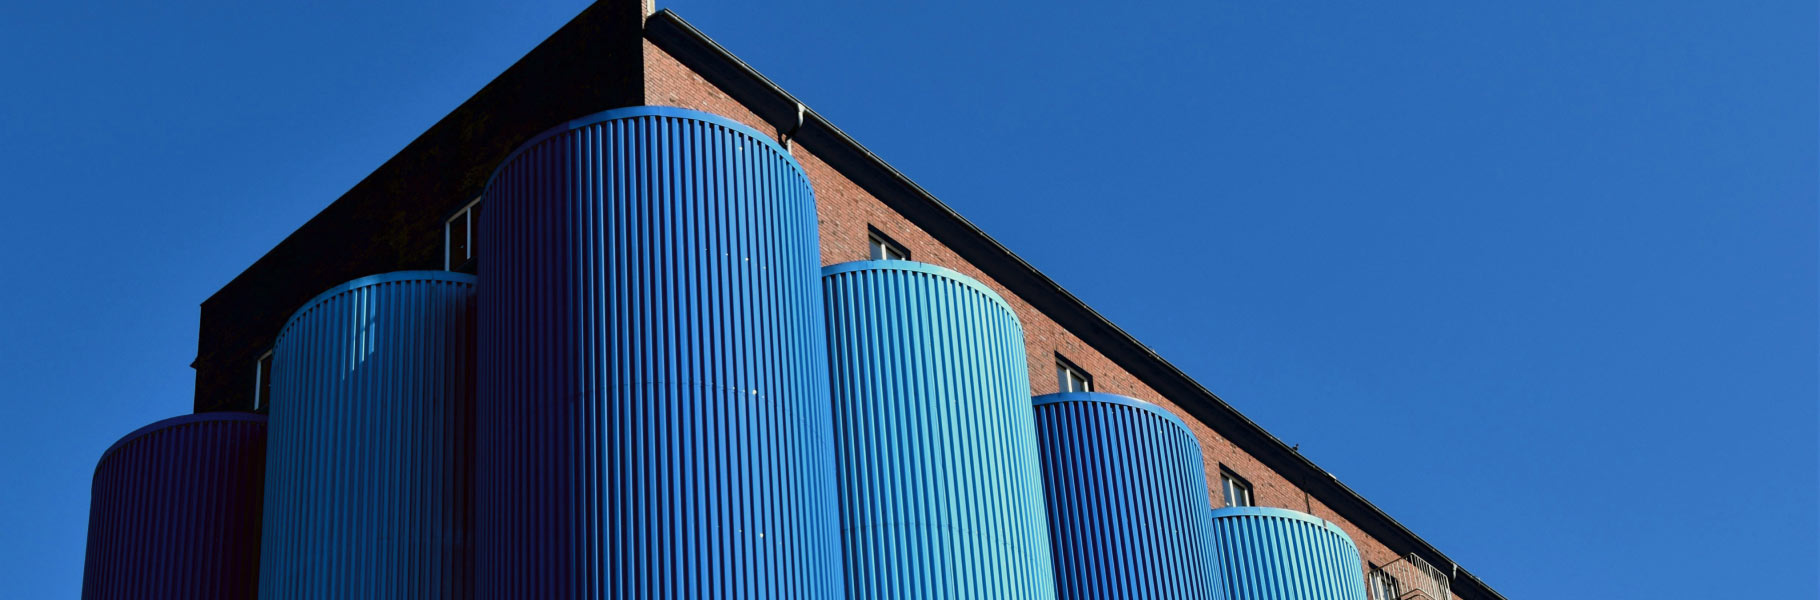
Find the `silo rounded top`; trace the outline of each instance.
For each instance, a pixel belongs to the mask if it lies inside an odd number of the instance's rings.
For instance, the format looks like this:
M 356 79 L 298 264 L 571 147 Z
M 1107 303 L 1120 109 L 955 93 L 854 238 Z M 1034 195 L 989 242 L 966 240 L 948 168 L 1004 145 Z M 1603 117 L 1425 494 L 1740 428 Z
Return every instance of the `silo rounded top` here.
M 1361 555 L 1353 539 L 1334 523 L 1295 510 L 1261 507 L 1230 507 L 1210 511 L 1210 522 L 1215 531 L 1216 553 L 1220 561 L 1227 598 L 1231 600 L 1269 600 L 1292 597 L 1319 600 L 1366 600 L 1366 594 Z
M 256 422 L 262 424 L 267 421 L 267 416 L 255 413 L 234 411 L 217 411 L 182 415 L 161 420 L 141 427 L 125 435 L 108 447 L 102 454 L 98 463 L 105 463 L 108 457 L 131 442 L 158 431 L 202 423 L 219 422 Z
M 1037 396 L 1032 399 L 1033 407 L 1067 403 L 1092 403 L 1109 404 L 1130 407 L 1156 415 L 1177 427 L 1185 434 L 1193 439 L 1193 432 L 1180 417 L 1158 405 L 1126 396 L 1100 392 L 1064 392 Z
M 949 280 L 981 293 L 992 302 L 1006 311 L 1015 315 L 1015 311 L 999 294 L 976 279 L 949 268 L 931 264 L 905 260 L 866 260 L 848 262 L 822 267 L 823 278 L 840 274 L 868 271 L 898 271 L 928 274 Z M 1018 325 L 1021 331 L 1021 320 Z
M 751 138 L 777 154 L 788 156 L 792 155 L 768 135 L 752 127 L 729 118 L 711 113 L 678 107 L 645 105 L 611 109 L 569 120 L 535 135 L 520 145 L 499 164 L 488 178 L 487 188 L 491 188 L 493 181 L 504 168 L 509 165 L 523 152 L 549 139 L 572 131 L 608 121 L 645 117 L 666 117 L 699 121 L 721 126 Z M 790 165 L 795 174 L 807 184 L 807 175 L 794 160 L 789 160 Z
M 283 338 L 301 317 L 317 306 L 348 291 L 388 283 L 430 281 L 441 281 L 453 283 L 475 284 L 477 279 L 475 275 L 451 271 L 429 270 L 415 270 L 383 273 L 357 278 L 332 287 L 317 295 L 299 307 L 287 320 L 278 337 Z
M 1350 537 L 1337 525 L 1331 522 L 1303 512 L 1286 509 L 1266 507 L 1228 507 L 1211 509 L 1210 515 L 1214 520 L 1251 516 L 1289 519 L 1309 523 L 1326 530 L 1339 536 L 1349 545 L 1354 545 Z

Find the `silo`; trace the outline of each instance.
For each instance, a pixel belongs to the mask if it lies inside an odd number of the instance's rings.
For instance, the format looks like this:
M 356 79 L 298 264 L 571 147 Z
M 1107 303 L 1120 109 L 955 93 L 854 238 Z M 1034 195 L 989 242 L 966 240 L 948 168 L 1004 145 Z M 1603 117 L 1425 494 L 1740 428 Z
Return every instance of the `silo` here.
M 817 275 L 819 253 L 814 202 L 809 180 L 787 151 L 760 132 L 719 116 L 663 106 L 612 110 L 569 122 L 530 140 L 505 161 L 488 184 L 480 224 L 480 357 L 477 588 L 485 598 L 831 598 L 839 596 L 837 512 L 834 506 L 825 335 Z
M 250 413 L 212 412 L 177 417 L 156 422 L 126 435 L 103 453 L 94 473 L 82 594 L 83 600 L 132 599 L 153 597 L 210 600 L 250 599 L 256 597 L 260 515 L 266 440 L 266 417 Z
M 1014 312 L 998 295 L 975 280 L 945 268 L 906 261 L 864 261 L 826 267 L 822 273 L 827 305 L 846 585 L 849 598 L 1056 598 L 1039 461 L 1030 401 L 1023 332 Z
M 1216 565 L 1208 559 L 1213 533 L 1206 517 L 1209 503 L 1204 466 L 1196 437 L 1177 416 L 1156 405 L 1123 396 L 1101 393 L 1060 393 L 1036 397 L 1033 403 L 1041 452 L 1058 594 L 1062 599 L 1099 600 L 1154 598 L 1211 600 L 1218 597 Z
M 1366 600 L 1361 555 L 1351 539 L 1335 524 L 1307 514 L 1286 509 L 1255 507 L 1233 507 L 1210 511 L 1222 581 L 1227 600 Z
M 471 598 L 471 430 L 473 426 L 473 276 L 441 271 L 406 271 L 355 279 L 322 293 L 294 313 L 279 334 L 273 354 L 269 448 L 260 577 L 261 598 Z

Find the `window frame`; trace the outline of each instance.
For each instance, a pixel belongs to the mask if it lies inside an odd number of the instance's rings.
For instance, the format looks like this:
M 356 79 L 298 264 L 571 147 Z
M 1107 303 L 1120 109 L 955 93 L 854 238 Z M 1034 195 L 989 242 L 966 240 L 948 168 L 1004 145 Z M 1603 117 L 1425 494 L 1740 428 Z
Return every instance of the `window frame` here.
M 1221 500 L 1224 508 L 1239 507 L 1256 507 L 1255 488 L 1250 482 L 1226 466 L 1222 464 L 1219 467 L 1221 478 Z M 1242 491 L 1244 504 L 1234 503 L 1231 491 L 1235 489 Z
M 444 239 L 444 260 L 443 271 L 457 271 L 465 269 L 474 263 L 477 258 L 475 251 L 475 230 L 477 222 L 475 218 L 484 196 L 471 200 L 445 218 L 443 227 Z M 459 219 L 465 219 L 464 228 L 464 246 L 466 256 L 460 264 L 455 264 L 452 259 L 453 247 L 452 225 Z
M 904 245 L 887 236 L 873 227 L 867 227 L 867 243 L 868 251 L 867 260 L 911 260 L 911 253 Z M 898 256 L 892 257 L 894 251 Z
M 1058 353 L 1055 353 L 1055 360 L 1058 389 L 1058 393 L 1091 392 L 1095 389 L 1092 375 Z M 1082 389 L 1072 389 L 1072 382 L 1078 379 L 1082 383 Z
M 260 412 L 269 410 L 271 387 L 271 367 L 275 348 L 268 348 L 255 361 L 254 387 L 252 405 L 252 411 Z

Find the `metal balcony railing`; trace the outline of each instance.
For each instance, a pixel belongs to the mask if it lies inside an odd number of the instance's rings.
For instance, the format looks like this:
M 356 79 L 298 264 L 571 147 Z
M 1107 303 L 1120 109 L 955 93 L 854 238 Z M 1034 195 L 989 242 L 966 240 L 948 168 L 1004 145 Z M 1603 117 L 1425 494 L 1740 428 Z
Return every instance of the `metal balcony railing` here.
M 1368 576 L 1367 581 L 1372 600 L 1451 600 L 1448 575 L 1412 553 L 1391 563 L 1373 569 Z

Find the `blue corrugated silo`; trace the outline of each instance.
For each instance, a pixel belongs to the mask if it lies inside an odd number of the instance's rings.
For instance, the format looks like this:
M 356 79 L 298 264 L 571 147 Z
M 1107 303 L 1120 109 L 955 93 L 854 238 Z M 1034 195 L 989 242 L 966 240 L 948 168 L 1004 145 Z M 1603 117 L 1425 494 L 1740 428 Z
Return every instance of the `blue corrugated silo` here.
M 1081 600 L 1156 598 L 1213 600 L 1218 597 L 1216 565 L 1209 561 L 1212 532 L 1207 516 L 1208 496 L 1203 460 L 1195 436 L 1177 416 L 1153 404 L 1114 394 L 1080 392 L 1040 395 L 1033 400 L 1041 454 L 1059 598 Z
M 612 110 L 566 123 L 525 143 L 499 167 L 487 188 L 480 220 L 480 371 L 477 490 L 478 589 L 483 597 L 592 598 L 836 598 L 840 595 L 823 313 L 817 278 L 819 259 L 815 206 L 808 178 L 787 151 L 758 131 L 719 116 L 677 108 L 637 107 Z
M 1259 507 L 1233 507 L 1213 510 L 1210 514 L 1220 566 L 1220 577 L 1228 600 L 1366 600 L 1361 555 L 1351 538 L 1335 524 L 1307 514 L 1291 510 Z
M 262 599 L 387 598 L 471 598 L 471 504 L 474 276 L 440 271 L 406 271 L 356 279 L 321 293 L 298 310 L 281 330 L 273 354 L 269 452 L 259 586 Z
M 847 592 L 850 598 L 1056 598 L 1021 325 L 1011 308 L 994 292 L 973 279 L 942 267 L 904 261 L 863 261 L 825 267 L 822 275 L 827 308 Z
M 84 600 L 180 598 L 203 600 L 239 600 L 256 598 L 261 506 L 266 440 L 266 417 L 250 413 L 212 412 L 177 417 L 157 422 L 126 435 L 103 453 L 94 474 L 82 594 Z

